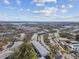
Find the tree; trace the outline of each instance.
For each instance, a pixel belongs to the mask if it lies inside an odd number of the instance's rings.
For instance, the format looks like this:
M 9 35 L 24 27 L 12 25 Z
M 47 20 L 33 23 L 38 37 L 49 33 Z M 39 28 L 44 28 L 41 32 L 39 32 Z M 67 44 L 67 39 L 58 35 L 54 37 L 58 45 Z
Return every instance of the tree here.
M 18 51 L 14 51 L 16 52 L 13 54 L 11 59 L 37 59 L 36 55 L 35 54 L 33 49 L 32 48 L 31 44 L 23 43 Z
M 28 37 L 25 37 L 24 42 L 19 48 L 17 51 L 16 49 L 13 55 L 12 55 L 10 59 L 37 59 L 36 53 L 35 52 L 33 48 L 32 49 L 32 44 L 30 43 L 31 39 L 32 33 L 30 33 L 26 36 Z
M 56 54 L 59 50 L 59 47 L 56 45 L 50 45 L 50 49 L 52 53 Z
M 1 45 L 0 46 L 0 51 L 4 50 L 3 49 Z

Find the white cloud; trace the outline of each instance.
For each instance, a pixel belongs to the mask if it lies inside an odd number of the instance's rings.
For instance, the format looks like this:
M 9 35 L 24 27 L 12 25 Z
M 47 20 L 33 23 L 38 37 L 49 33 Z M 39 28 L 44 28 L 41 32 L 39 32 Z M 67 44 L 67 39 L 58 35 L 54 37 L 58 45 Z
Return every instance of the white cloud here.
M 54 2 L 57 3 L 57 0 L 33 0 L 33 2 L 40 3 L 50 2 Z
M 57 0 L 46 0 L 46 2 L 53 2 L 57 3 Z
M 26 11 L 30 11 L 29 7 L 28 9 L 27 7 Z
M 4 0 L 4 3 L 8 5 L 10 4 L 9 0 Z
M 65 8 L 67 6 L 63 5 L 62 4 L 61 8 Z
M 36 3 L 36 6 L 44 6 L 44 4 L 40 3 Z
M 20 5 L 21 3 L 21 1 L 20 0 L 16 0 L 17 4 Z
M 34 11 L 35 14 L 44 15 L 45 16 L 49 16 L 56 13 L 58 9 L 53 7 L 45 7 L 45 9 L 41 10 Z
M 21 8 L 20 7 L 19 11 L 23 11 L 25 9 Z
M 30 3 L 35 3 L 36 6 L 44 6 L 46 2 L 47 3 L 55 3 L 56 5 L 57 1 L 58 0 L 34 0 Z
M 8 5 L 10 4 L 10 1 L 8 0 L 4 0 L 4 3 Z M 18 5 L 22 4 L 21 3 L 21 1 L 19 0 L 15 0 Z
M 61 9 L 60 11 L 63 13 L 67 13 L 67 9 Z
M 74 6 L 70 4 L 69 3 L 69 8 L 72 8 Z

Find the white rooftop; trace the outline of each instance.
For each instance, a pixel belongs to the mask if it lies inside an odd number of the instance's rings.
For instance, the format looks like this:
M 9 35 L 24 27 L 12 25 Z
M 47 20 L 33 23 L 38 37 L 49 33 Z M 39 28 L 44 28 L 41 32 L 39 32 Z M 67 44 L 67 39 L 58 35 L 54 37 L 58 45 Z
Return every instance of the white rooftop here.
M 68 41 L 70 39 L 64 38 L 60 38 L 62 37 L 58 38 L 59 40 L 64 41 Z
M 47 56 L 49 52 L 37 41 L 33 40 L 35 41 L 32 41 L 32 43 L 38 52 L 43 56 Z
M 1 52 L 0 55 L 0 59 L 4 59 L 9 56 L 14 52 L 9 50 L 5 50 Z
M 79 44 L 79 42 L 77 41 L 69 41 L 73 44 Z
M 43 57 L 40 57 L 42 58 L 38 58 L 41 59 L 47 59 Z

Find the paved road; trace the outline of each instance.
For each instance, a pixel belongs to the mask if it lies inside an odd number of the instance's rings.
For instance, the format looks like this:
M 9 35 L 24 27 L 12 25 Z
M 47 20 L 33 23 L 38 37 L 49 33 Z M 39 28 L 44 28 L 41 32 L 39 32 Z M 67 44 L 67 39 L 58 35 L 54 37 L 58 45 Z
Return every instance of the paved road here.
M 36 34 L 35 32 L 32 37 L 32 40 L 37 40 L 38 36 L 37 32 Z
M 44 35 L 41 35 L 40 38 L 41 44 L 48 50 L 50 50 L 48 46 L 45 44 L 44 39 Z

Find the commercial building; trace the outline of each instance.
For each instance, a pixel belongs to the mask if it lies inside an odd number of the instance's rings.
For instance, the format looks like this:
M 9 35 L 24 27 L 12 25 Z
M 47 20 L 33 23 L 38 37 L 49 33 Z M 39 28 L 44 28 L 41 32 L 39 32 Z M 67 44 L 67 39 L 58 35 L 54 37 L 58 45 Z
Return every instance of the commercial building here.
M 49 52 L 49 51 L 44 48 L 38 41 L 33 40 L 32 43 L 33 46 L 37 52 L 41 57 L 43 56 L 44 57 L 48 56 Z

